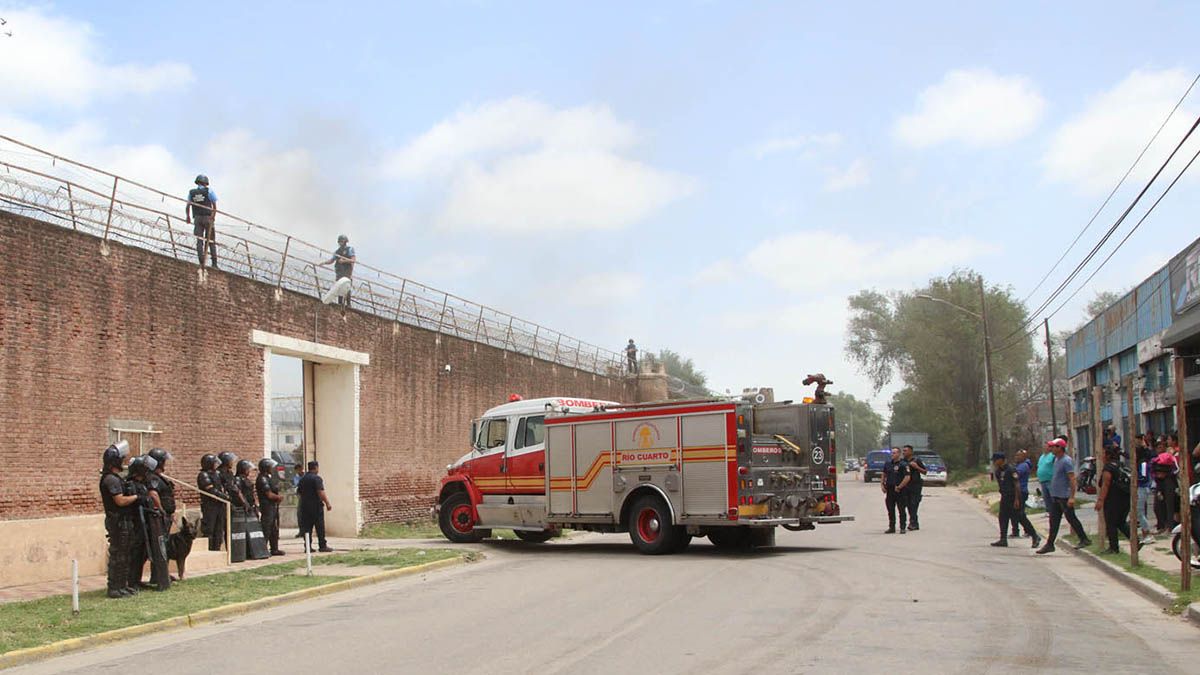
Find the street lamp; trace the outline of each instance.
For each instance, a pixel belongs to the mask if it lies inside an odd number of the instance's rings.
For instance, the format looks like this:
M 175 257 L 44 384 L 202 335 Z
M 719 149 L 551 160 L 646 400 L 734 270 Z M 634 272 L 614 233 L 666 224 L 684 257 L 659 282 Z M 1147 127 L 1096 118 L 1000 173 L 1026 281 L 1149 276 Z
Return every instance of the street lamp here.
M 981 305 L 981 313 L 977 313 L 949 301 L 926 294 L 916 294 L 915 298 L 940 303 L 946 305 L 965 313 L 981 321 L 983 325 L 987 411 L 989 451 L 994 453 L 999 445 L 997 432 L 991 359 L 991 349 L 985 297 L 981 276 L 977 282 Z

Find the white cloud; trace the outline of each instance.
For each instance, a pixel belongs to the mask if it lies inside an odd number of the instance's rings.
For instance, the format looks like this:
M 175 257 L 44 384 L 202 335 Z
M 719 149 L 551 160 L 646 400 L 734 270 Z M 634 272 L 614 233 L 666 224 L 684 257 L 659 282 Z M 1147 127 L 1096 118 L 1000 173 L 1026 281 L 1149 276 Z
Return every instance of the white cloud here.
M 1181 69 L 1158 71 L 1134 71 L 1110 89 L 1094 97 L 1083 111 L 1057 129 L 1042 162 L 1046 177 L 1052 181 L 1071 184 L 1086 193 L 1103 193 L 1111 189 L 1141 151 L 1191 82 L 1193 75 Z M 1172 118 L 1133 176 L 1135 180 L 1148 178 L 1187 130 L 1190 120 L 1196 117 L 1195 107 L 1184 104 Z
M 95 32 L 89 24 L 70 19 L 51 16 L 37 8 L 5 12 L 6 29 L 11 29 L 14 36 L 0 40 L 0 106 L 12 109 L 56 109 L 64 107 L 81 108 L 96 99 L 117 97 L 129 94 L 144 94 L 186 87 L 193 82 L 193 74 L 187 65 L 174 62 L 162 62 L 145 65 L 130 63 L 106 63 L 97 42 Z
M 750 150 L 757 160 L 775 154 L 794 153 L 800 151 L 809 151 L 822 148 L 829 148 L 839 145 L 842 140 L 841 134 L 831 132 L 820 134 L 802 134 L 770 138 L 755 144 Z
M 656 169 L 627 156 L 638 140 L 635 130 L 602 105 L 556 109 L 534 100 L 516 97 L 460 111 L 390 155 L 382 165 L 386 177 L 418 185 L 430 206 L 435 223 L 450 229 L 482 229 L 514 233 L 619 229 L 642 220 L 651 213 L 691 192 L 692 180 L 675 173 Z
M 993 245 L 970 237 L 948 238 L 932 236 L 886 241 L 875 238 L 859 240 L 843 233 L 824 230 L 807 230 L 763 240 L 741 260 L 714 262 L 706 270 L 751 270 L 785 291 L 813 293 L 837 287 L 846 287 L 847 274 L 855 287 L 884 282 L 892 283 L 921 281 L 933 274 L 944 273 L 981 255 L 993 253 L 997 250 Z M 714 282 L 724 281 L 713 274 L 708 274 Z M 704 271 L 694 278 L 704 279 Z
M 828 177 L 824 185 L 824 190 L 831 192 L 845 190 L 863 186 L 870 182 L 870 173 L 868 165 L 864 159 L 859 158 L 854 160 L 844 169 L 827 169 Z
M 736 264 L 730 260 L 718 260 L 702 269 L 692 277 L 691 282 L 694 285 L 699 285 L 720 284 L 735 281 L 738 277 L 738 272 Z
M 985 69 L 961 69 L 951 71 L 938 83 L 927 88 L 919 94 L 915 110 L 897 121 L 894 128 L 894 137 L 906 144 L 921 148 L 948 142 L 958 142 L 974 147 L 1001 145 L 1024 137 L 1034 129 L 1044 114 L 1045 101 L 1028 78 L 1017 76 L 1002 76 Z
M 645 283 L 642 275 L 619 272 L 605 272 L 583 276 L 573 281 L 571 292 L 564 295 L 563 299 L 570 304 L 587 307 L 599 307 L 608 306 L 624 302 L 634 298 L 641 292 Z

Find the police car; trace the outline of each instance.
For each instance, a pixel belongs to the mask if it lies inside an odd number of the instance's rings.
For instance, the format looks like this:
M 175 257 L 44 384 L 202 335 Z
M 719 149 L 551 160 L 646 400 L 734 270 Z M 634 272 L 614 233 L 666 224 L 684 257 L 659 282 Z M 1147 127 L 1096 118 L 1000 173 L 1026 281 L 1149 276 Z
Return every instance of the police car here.
M 948 476 L 948 470 L 945 462 L 938 454 L 929 452 L 931 453 L 917 453 L 916 455 L 925 465 L 928 471 L 923 478 L 924 484 L 946 485 Z

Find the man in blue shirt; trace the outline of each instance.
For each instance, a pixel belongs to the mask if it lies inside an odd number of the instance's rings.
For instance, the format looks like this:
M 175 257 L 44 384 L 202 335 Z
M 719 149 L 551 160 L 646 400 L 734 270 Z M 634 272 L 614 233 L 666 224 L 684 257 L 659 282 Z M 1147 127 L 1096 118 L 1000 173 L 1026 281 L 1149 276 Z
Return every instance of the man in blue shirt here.
M 335 279 L 352 278 L 353 268 L 356 261 L 355 251 L 348 243 L 348 237 L 344 234 L 337 237 L 338 247 L 330 259 L 319 264 L 324 265 L 334 264 Z M 350 307 L 350 294 L 348 290 L 344 296 L 339 296 L 337 300 L 338 304 Z
M 301 534 L 306 536 L 306 546 L 311 546 L 312 529 L 316 529 L 320 552 L 329 552 L 333 550 L 328 546 L 325 533 L 324 512 L 333 509 L 326 495 L 323 480 L 319 475 L 319 463 L 314 460 L 307 463 L 308 472 L 300 479 L 297 490 L 299 498 L 298 518 Z
M 1074 461 L 1065 452 L 1065 445 L 1054 444 L 1052 448 L 1055 456 L 1054 471 L 1050 484 L 1050 503 L 1054 506 L 1050 510 L 1050 530 L 1045 545 L 1037 550 L 1037 554 L 1046 554 L 1054 551 L 1056 538 L 1064 515 L 1079 541 L 1077 548 L 1089 547 L 1091 542 L 1074 511 L 1076 490 L 1077 488 Z
M 188 224 L 194 223 L 194 235 L 196 239 L 196 248 L 200 266 L 205 268 L 205 253 L 206 245 L 211 254 L 212 268 L 217 269 L 217 260 L 215 240 L 215 219 L 217 196 L 209 187 L 209 178 L 205 175 L 200 173 L 195 179 L 196 187 L 189 191 L 185 211 Z
M 1024 515 L 1029 494 L 1028 483 L 1033 469 L 1026 450 L 1022 449 L 1015 454 L 1013 468 L 1017 472 L 1019 487 L 1020 503 L 1018 507 L 1019 514 Z M 1022 520 L 1015 516 L 1012 520 L 1012 537 L 1019 538 L 1019 526 L 1022 522 L 1026 524 L 1026 536 L 1037 537 L 1027 518 Z

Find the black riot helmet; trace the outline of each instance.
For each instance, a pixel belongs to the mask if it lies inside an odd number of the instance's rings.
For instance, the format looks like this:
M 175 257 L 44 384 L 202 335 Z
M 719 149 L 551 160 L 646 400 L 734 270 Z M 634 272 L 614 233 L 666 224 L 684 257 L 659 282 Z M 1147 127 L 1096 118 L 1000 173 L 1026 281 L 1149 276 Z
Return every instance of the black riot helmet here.
M 253 467 L 253 463 L 248 460 L 244 459 L 237 462 L 236 469 L 236 475 L 246 475 Z
M 129 472 L 131 476 L 144 476 L 153 471 L 157 466 L 157 461 L 152 457 L 147 455 L 137 457 L 132 460 L 129 465 Z
M 159 468 L 163 467 L 167 461 L 171 459 L 172 455 L 166 450 L 162 448 L 155 448 L 150 450 L 149 454 L 147 455 L 155 460 Z
M 201 470 L 206 471 L 210 471 L 216 468 L 218 461 L 217 457 L 212 454 L 205 454 L 201 459 Z
M 258 469 L 261 474 L 268 474 L 276 469 L 277 463 L 274 459 L 268 458 L 263 458 L 258 463 Z
M 207 176 L 203 174 L 200 174 L 196 176 L 194 183 L 198 185 L 209 186 L 209 180 Z
M 129 445 L 127 441 L 121 440 L 105 449 L 103 453 L 103 465 L 106 470 L 112 467 L 120 467 L 129 453 Z
M 218 453 L 218 459 L 222 467 L 231 467 L 236 463 L 238 459 L 235 453 L 228 451 Z

